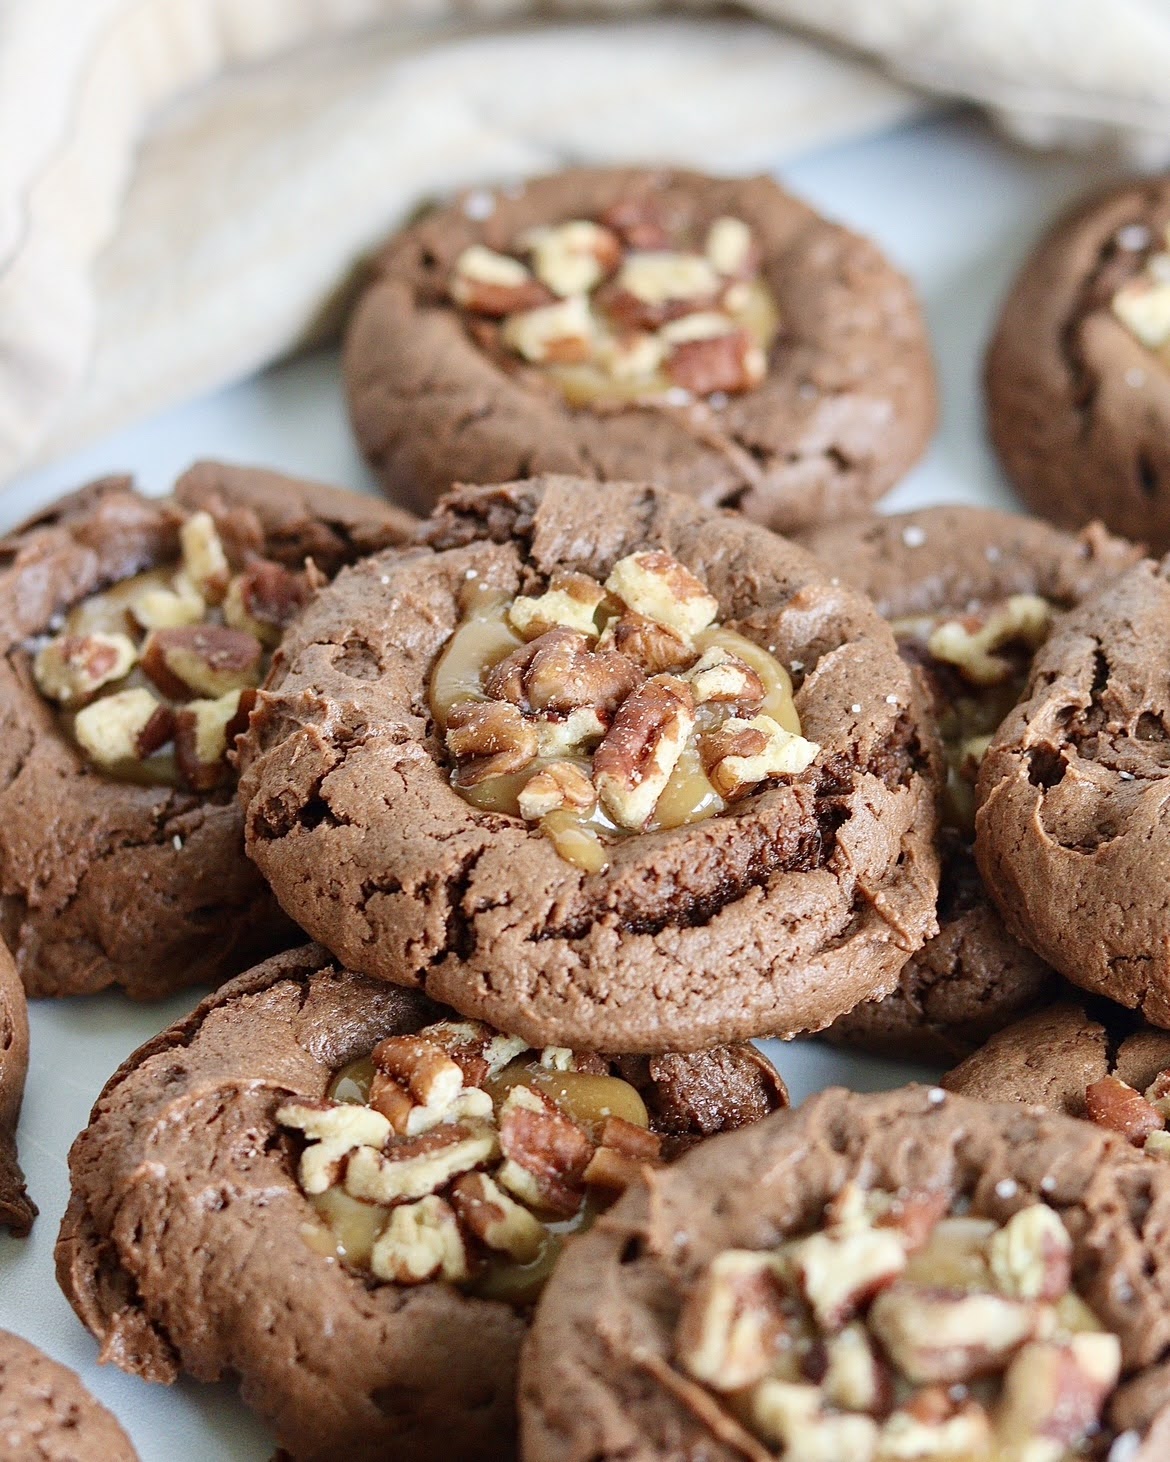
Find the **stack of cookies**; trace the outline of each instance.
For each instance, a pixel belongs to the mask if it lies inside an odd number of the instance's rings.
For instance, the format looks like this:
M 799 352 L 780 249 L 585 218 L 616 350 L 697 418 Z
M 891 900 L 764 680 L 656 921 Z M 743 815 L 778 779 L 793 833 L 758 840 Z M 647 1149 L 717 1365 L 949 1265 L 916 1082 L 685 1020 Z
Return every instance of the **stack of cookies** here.
M 568 173 L 501 194 L 477 189 L 390 241 L 352 318 L 345 365 L 357 437 L 400 507 L 269 472 L 202 462 L 157 500 L 111 478 L 62 502 L 0 544 L 4 761 L 0 804 L 0 1218 L 20 1233 L 34 1219 L 12 1141 L 29 1050 L 24 998 L 120 988 L 140 1000 L 207 983 L 215 992 L 128 1059 L 108 1083 L 70 1154 L 72 1193 L 56 1249 L 60 1286 L 108 1360 L 148 1380 L 232 1377 L 292 1457 L 1064 1462 L 1170 1456 L 1170 1169 L 1153 1160 L 1170 1150 L 1170 919 L 1162 886 L 1170 570 L 1069 506 L 1063 526 L 970 507 L 875 518 L 868 510 L 923 450 L 935 413 L 928 343 L 910 287 L 873 248 L 764 181 L 621 169 Z M 0 1443 L 16 1457 L 77 1426 L 92 1456 L 133 1455 L 116 1423 L 47 1360 L 0 1336 Z M 834 1089 L 796 1109 L 755 1039 L 819 1034 L 840 1045 L 955 1067 L 940 1085 L 865 1097 Z M 1160 266 L 1134 247 L 1133 273 L 1076 319 L 1121 321 Z

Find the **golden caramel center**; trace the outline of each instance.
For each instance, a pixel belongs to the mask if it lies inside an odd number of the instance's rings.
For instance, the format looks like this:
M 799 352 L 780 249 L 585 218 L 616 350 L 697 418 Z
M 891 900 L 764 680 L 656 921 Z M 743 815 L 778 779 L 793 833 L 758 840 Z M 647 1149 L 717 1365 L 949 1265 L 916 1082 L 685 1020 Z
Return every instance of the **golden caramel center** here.
M 431 714 L 453 765 L 451 784 L 473 807 L 526 820 L 552 840 L 561 857 L 590 873 L 606 869 L 614 843 L 633 834 L 675 828 L 716 815 L 770 782 L 794 777 L 808 769 L 820 748 L 802 736 L 789 673 L 774 655 L 717 619 L 719 602 L 685 566 L 662 550 L 647 550 L 619 559 L 603 583 L 581 572 L 557 571 L 538 592 L 514 597 L 469 583 L 463 597 L 464 615 L 435 665 L 430 687 Z
M 611 1074 L 604 1060 L 557 1047 L 536 1051 L 479 1023 L 452 1021 L 429 1026 L 416 1035 L 391 1037 L 335 1074 L 323 1102 L 287 1104 L 276 1114 L 283 1125 L 302 1134 L 307 1142 L 299 1163 L 299 1182 L 317 1215 L 304 1234 L 313 1249 L 382 1280 L 408 1286 L 443 1279 L 484 1297 L 524 1306 L 536 1300 L 567 1235 L 585 1228 L 644 1166 L 660 1162 L 660 1139 L 648 1129 L 648 1111 L 636 1087 Z

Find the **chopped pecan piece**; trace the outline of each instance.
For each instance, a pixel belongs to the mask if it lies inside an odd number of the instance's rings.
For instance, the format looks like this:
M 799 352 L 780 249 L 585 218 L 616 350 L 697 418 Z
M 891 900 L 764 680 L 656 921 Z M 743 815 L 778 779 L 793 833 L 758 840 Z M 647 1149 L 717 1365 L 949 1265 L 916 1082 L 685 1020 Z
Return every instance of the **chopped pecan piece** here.
M 187 519 L 179 530 L 184 574 L 197 592 L 210 604 L 219 604 L 227 591 L 230 575 L 230 566 L 215 521 L 207 511 L 198 511 Z
M 275 1116 L 281 1125 L 301 1131 L 311 1144 L 302 1154 L 299 1173 L 301 1187 L 309 1196 L 323 1193 L 338 1180 L 342 1160 L 352 1151 L 359 1148 L 379 1149 L 391 1135 L 390 1125 L 383 1115 L 365 1106 L 351 1103 L 329 1103 L 291 1102 L 278 1109 Z
M 736 704 L 746 707 L 756 707 L 762 700 L 765 694 L 763 683 L 758 673 L 737 656 L 717 645 L 706 650 L 685 676 L 690 683 L 696 706 L 710 702 Z
M 1032 1204 L 1016 1212 L 992 1237 L 987 1248 L 991 1273 L 1000 1291 L 1011 1298 L 1055 1302 L 1068 1292 L 1071 1282 L 1072 1240 L 1059 1215 L 1045 1204 Z
M 998 652 L 1013 644 L 1019 644 L 1032 652 L 1039 647 L 1048 635 L 1053 611 L 1047 600 L 1035 595 L 1016 595 L 1011 597 L 982 623 L 977 619 L 961 619 L 949 620 L 936 627 L 929 637 L 928 648 L 934 659 L 954 665 L 966 679 L 979 686 L 1001 684 L 1013 674 L 1012 661 Z
M 744 1250 L 725 1250 L 713 1259 L 685 1300 L 676 1330 L 676 1353 L 682 1366 L 694 1377 L 719 1391 L 735 1391 L 767 1376 L 779 1351 L 787 1339 L 788 1328 L 778 1287 L 775 1261 L 767 1254 Z
M 499 1143 L 494 1130 L 454 1124 L 437 1128 L 419 1137 L 392 1145 L 384 1152 L 365 1145 L 357 1147 L 349 1156 L 344 1177 L 345 1190 L 354 1198 L 386 1205 L 422 1197 L 434 1192 L 456 1176 L 492 1160 L 499 1153 Z
M 131 640 L 125 635 L 96 632 L 84 635 L 61 635 L 51 641 L 38 652 L 33 661 L 33 676 L 42 694 L 68 707 L 78 706 L 88 700 L 102 687 L 125 676 L 137 661 L 137 652 Z
M 833 1405 L 849 1411 L 865 1412 L 876 1415 L 884 1413 L 889 1407 L 893 1393 L 892 1377 L 888 1369 L 876 1355 L 864 1326 L 854 1321 L 825 1343 L 825 1369 L 820 1380 L 825 1397 Z
M 110 768 L 129 762 L 144 760 L 168 741 L 173 733 L 173 713 L 144 688 L 134 688 L 105 696 L 78 711 L 74 720 L 74 734 L 80 747 L 99 767 Z
M 439 1278 L 455 1283 L 468 1279 L 470 1271 L 465 1247 L 454 1210 L 441 1197 L 431 1194 L 418 1201 L 400 1205 L 392 1211 L 382 1232 L 374 1243 L 370 1257 L 370 1269 L 377 1278 L 401 1284 L 418 1284 Z
M 602 287 L 597 294 L 598 303 L 621 327 L 633 330 L 656 330 L 669 321 L 696 311 L 710 309 L 719 297 L 722 281 L 709 260 L 702 255 L 666 250 L 654 250 L 628 254 L 612 282 Z
M 1115 315 L 1135 339 L 1149 350 L 1158 351 L 1170 340 L 1170 285 L 1164 280 L 1159 280 L 1143 275 L 1127 282 L 1112 296 L 1111 307 Z
M 281 564 L 267 560 L 258 560 L 230 581 L 223 603 L 224 620 L 230 627 L 246 631 L 270 648 L 278 644 L 284 630 L 309 598 L 309 584 L 306 575 L 294 572 Z
M 729 216 L 721 216 L 714 221 L 708 231 L 705 242 L 705 254 L 718 274 L 728 278 L 745 278 L 754 273 L 758 263 L 758 254 L 750 228 L 740 219 Z
M 748 1408 L 753 1428 L 771 1444 L 783 1446 L 783 1462 L 872 1462 L 878 1437 L 877 1423 L 870 1417 L 857 1414 L 837 1414 L 824 1410 L 820 1388 L 812 1385 L 766 1378 L 753 1387 L 748 1398 Z
M 509 315 L 502 328 L 501 337 L 504 344 L 528 361 L 535 364 L 578 363 L 590 359 L 594 335 L 594 323 L 585 297 L 577 295 L 551 304 Z
M 597 636 L 596 613 L 605 598 L 605 591 L 599 583 L 587 575 L 559 569 L 552 577 L 546 590 L 540 596 L 518 596 L 508 609 L 508 618 L 513 628 L 528 641 L 558 627 L 568 628 L 589 637 Z
M 534 759 L 537 753 L 537 734 L 514 706 L 495 701 L 485 702 L 466 701 L 452 706 L 447 717 L 446 744 L 452 756 L 461 763 L 457 777 L 462 785 L 474 785 L 489 777 L 520 771 Z
M 506 1253 L 519 1264 L 530 1263 L 538 1257 L 545 1243 L 546 1230 L 527 1208 L 510 1197 L 487 1174 L 473 1173 L 459 1178 L 451 1188 L 451 1202 L 461 1222 L 488 1248 Z
M 625 699 L 614 718 L 612 726 L 594 755 L 594 780 L 601 803 L 618 824 L 632 829 L 645 826 L 685 747 L 694 724 L 694 708 L 689 686 L 672 676 L 653 676 Z
M 200 622 L 206 613 L 208 606 L 185 572 L 176 573 L 169 588 L 159 585 L 151 585 L 144 588 L 132 599 L 129 612 L 136 624 L 143 630 L 172 628 Z
M 728 332 L 678 340 L 671 348 L 665 363 L 667 373 L 675 384 L 697 396 L 706 396 L 716 392 L 735 394 L 750 390 L 763 380 L 767 371 L 766 355 L 745 329 L 736 328 Z
M 670 626 L 630 611 L 610 623 L 598 644 L 600 649 L 612 647 L 634 661 L 650 674 L 678 669 L 694 661 L 694 651 L 688 639 Z
M 1097 1428 L 1104 1401 L 1119 1381 L 1122 1349 L 1116 1335 L 1098 1332 L 1075 1334 L 1066 1344 L 1034 1343 L 1022 1347 L 1006 1372 L 1000 1414 L 1000 1431 L 1006 1444 L 1026 1445 L 1033 1438 L 1042 1437 L 1062 1448 L 1077 1446 Z
M 595 1148 L 587 1133 L 543 1093 L 524 1085 L 512 1086 L 499 1112 L 500 1147 L 506 1159 L 496 1176 L 499 1183 L 531 1207 L 570 1217 L 580 1206 L 583 1195 L 585 1173 Z
M 1108 1076 L 1086 1087 L 1086 1111 L 1090 1120 L 1119 1133 L 1134 1145 L 1141 1147 L 1150 1134 L 1163 1128 L 1163 1118 L 1156 1108 L 1131 1086 L 1115 1076 Z
M 371 1058 L 376 1069 L 393 1078 L 408 1090 L 414 1101 L 424 1106 L 445 1107 L 450 1105 L 463 1088 L 464 1080 L 462 1069 L 439 1045 L 421 1035 L 404 1035 L 385 1038 L 375 1047 Z
M 530 713 L 565 713 L 589 707 L 604 717 L 612 713 L 640 681 L 641 673 L 628 659 L 613 651 L 592 651 L 584 634 L 558 627 L 543 634 L 502 659 L 486 674 L 483 685 L 488 696 L 511 703 Z
M 263 652 L 260 642 L 252 635 L 236 629 L 204 624 L 152 631 L 143 646 L 141 663 L 144 671 L 164 694 L 176 699 L 185 699 L 192 696 L 218 698 L 230 691 L 255 686 L 258 682 Z
M 530 253 L 535 275 L 558 296 L 581 295 L 589 292 L 617 267 L 622 255 L 621 241 L 612 230 L 592 221 L 572 220 L 561 225 L 530 230 L 519 242 L 521 249 Z
M 196 791 L 207 791 L 218 785 L 227 773 L 226 754 L 228 748 L 227 731 L 237 716 L 241 691 L 232 690 L 214 699 L 194 699 L 174 714 L 174 732 L 176 764 L 187 785 Z
M 477 314 L 497 318 L 542 306 L 551 302 L 554 297 L 548 289 L 534 277 L 525 265 L 512 257 L 498 253 L 480 245 L 473 245 L 463 251 L 457 259 L 448 286 L 448 292 L 455 303 Z
M 906 1250 L 893 1230 L 859 1227 L 856 1231 L 815 1233 L 786 1247 L 787 1259 L 820 1326 L 830 1332 L 840 1329 L 878 1292 L 895 1281 L 906 1267 Z
M 983 1407 L 971 1400 L 953 1401 L 944 1387 L 931 1387 L 917 1393 L 889 1416 L 882 1428 L 877 1450 L 877 1462 L 900 1462 L 904 1459 L 938 1460 L 938 1462 L 957 1462 L 962 1459 L 990 1456 L 993 1440 L 991 1423 Z
M 701 738 L 700 751 L 705 769 L 712 783 L 722 795 L 730 800 L 747 795 L 762 782 L 780 776 L 797 775 L 808 767 L 820 751 L 819 745 L 784 729 L 770 716 L 761 714 L 749 719 L 730 717 L 715 730 Z
M 992 1294 L 945 1289 L 900 1282 L 878 1294 L 869 1313 L 870 1328 L 892 1360 L 915 1383 L 963 1382 L 1001 1367 L 1018 1347 L 1032 1336 L 1038 1319 L 1035 1305 Z
M 574 763 L 557 760 L 545 766 L 528 780 L 518 797 L 520 814 L 527 820 L 538 820 L 551 812 L 566 808 L 579 812 L 588 812 L 596 804 L 596 791 L 589 777 Z
M 624 602 L 631 610 L 675 630 L 686 639 L 691 639 L 715 620 L 719 607 L 718 601 L 708 590 L 706 585 L 670 554 L 660 550 L 647 550 L 628 555 L 615 564 L 605 584 L 606 589 Z

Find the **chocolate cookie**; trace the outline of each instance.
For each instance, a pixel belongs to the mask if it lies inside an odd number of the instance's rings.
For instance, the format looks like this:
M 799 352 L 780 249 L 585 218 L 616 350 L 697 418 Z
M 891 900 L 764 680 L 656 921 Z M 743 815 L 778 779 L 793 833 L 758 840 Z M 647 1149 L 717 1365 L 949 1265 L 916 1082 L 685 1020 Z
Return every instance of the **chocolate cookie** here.
M 38 1209 L 27 1195 L 25 1180 L 17 1159 L 16 1134 L 28 1065 L 29 1039 L 26 998 L 13 961 L 6 947 L 0 944 L 0 1222 L 18 1237 L 28 1233 Z
M 497 193 L 475 190 L 395 236 L 380 254 L 346 336 L 344 370 L 358 440 L 389 491 L 425 511 L 456 481 L 499 482 L 554 471 L 590 480 L 652 480 L 711 506 L 731 506 L 782 531 L 866 508 L 900 478 L 923 450 L 936 418 L 933 374 L 922 315 L 909 284 L 869 242 L 822 218 L 767 178 L 716 179 L 678 170 L 572 170 Z
M 422 983 L 432 996 L 534 1042 L 628 1051 L 694 1048 L 749 1036 L 815 1029 L 891 983 L 904 960 L 935 928 L 934 760 L 911 711 L 911 677 L 886 626 L 860 595 L 831 581 L 811 557 L 760 527 L 649 487 L 551 478 L 451 494 L 426 529 L 427 547 L 372 557 L 339 577 L 290 632 L 240 743 L 248 851 L 299 923 L 350 966 L 398 983 Z
M 28 1462 L 137 1462 L 137 1452 L 114 1416 L 88 1393 L 74 1372 L 15 1335 L 0 1330 L 0 1455 Z
M 897 990 L 883 1000 L 863 1004 L 834 1023 L 826 1035 L 838 1043 L 910 1059 L 949 1063 L 976 1049 L 988 1035 L 1054 995 L 1058 982 L 1050 966 L 1009 934 L 983 887 L 974 860 L 972 784 L 981 743 L 1022 688 L 1030 642 L 1046 631 L 1049 612 L 1066 609 L 1137 561 L 1140 551 L 1093 525 L 1075 537 L 1040 521 L 986 509 L 949 506 L 820 528 L 802 537 L 805 545 L 873 599 L 880 612 L 892 622 L 905 656 L 922 666 L 948 751 L 949 781 L 940 846 L 939 934 L 904 965 Z M 981 635 L 990 657 L 971 658 L 972 638 Z
M 595 1228 L 568 1249 L 545 1292 L 523 1354 L 520 1395 L 523 1454 L 528 1462 L 635 1462 L 684 1457 L 759 1462 L 777 1456 L 870 1462 L 894 1457 L 1042 1457 L 1057 1462 L 1094 1454 L 1157 1462 L 1170 1448 L 1170 1274 L 1170 1171 L 1142 1159 L 1120 1138 L 1083 1122 L 1011 1104 L 985 1104 L 922 1087 L 867 1097 L 834 1090 L 691 1154 L 666 1172 L 648 1173 Z
M 129 1059 L 107 1085 L 69 1158 L 74 1188 L 57 1247 L 58 1277 L 75 1310 L 102 1345 L 102 1358 L 153 1381 L 239 1375 L 244 1399 L 273 1425 L 281 1444 L 296 1458 L 514 1457 L 516 1364 L 533 1301 L 567 1233 L 584 1228 L 637 1173 L 708 1133 L 758 1119 L 788 1100 L 779 1076 L 753 1047 L 627 1062 L 552 1048 L 538 1052 L 485 1026 L 456 1019 L 420 994 L 342 971 L 312 945 L 278 956 L 227 985 Z
M 942 1084 L 950 1090 L 985 1099 L 1029 1103 L 1077 1117 L 1099 1120 L 1114 1113 L 1113 1125 L 1128 1135 L 1119 1121 L 1145 1120 L 1145 1132 L 1129 1127 L 1144 1143 L 1150 1131 L 1163 1131 L 1164 1116 L 1146 1109 L 1165 1097 L 1165 1090 L 1151 1090 L 1170 1066 L 1170 1033 L 1143 1024 L 1104 1000 L 1085 1005 L 1065 1001 L 1038 1012 L 1002 1030 L 944 1077 Z M 1118 1084 L 1132 1090 L 1132 1097 L 1118 1091 Z M 1096 1091 L 1091 1106 L 1088 1095 Z
M 1006 719 L 990 745 L 980 770 L 976 849 L 981 872 L 1009 928 L 1074 983 L 1141 1012 L 1156 1025 L 1170 1025 L 1170 910 L 1166 894 L 1170 852 L 1164 811 L 1170 776 L 1167 688 L 1161 647 L 1170 628 L 1170 565 L 1146 561 L 1063 617 L 1034 662 L 1024 700 Z
M 155 997 L 185 985 L 220 979 L 289 939 L 290 929 L 242 848 L 241 823 L 226 753 L 238 716 L 286 622 L 319 583 L 356 557 L 407 537 L 414 520 L 376 500 L 269 472 L 204 463 L 182 476 L 171 499 L 145 499 L 123 477 L 104 480 L 59 503 L 0 543 L 0 928 L 30 995 L 77 995 L 120 984 L 135 998 Z
M 990 432 L 1009 476 L 1032 508 L 1064 526 L 1077 527 L 1093 518 L 1163 553 L 1170 543 L 1170 179 L 1138 179 L 1083 200 L 1049 232 L 1028 261 L 1008 297 L 987 356 L 985 375 Z

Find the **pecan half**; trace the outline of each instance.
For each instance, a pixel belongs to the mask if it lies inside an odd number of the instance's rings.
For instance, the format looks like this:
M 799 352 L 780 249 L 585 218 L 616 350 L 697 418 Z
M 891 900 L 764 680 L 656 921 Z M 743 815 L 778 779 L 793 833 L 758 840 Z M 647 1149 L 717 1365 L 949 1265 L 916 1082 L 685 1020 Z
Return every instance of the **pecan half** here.
M 637 685 L 642 673 L 625 657 L 613 651 L 592 651 L 584 634 L 558 626 L 517 649 L 495 665 L 484 678 L 485 692 L 491 697 L 508 702 L 529 713 L 563 713 L 590 707 L 607 718 Z
M 1108 1076 L 1086 1087 L 1086 1111 L 1090 1120 L 1119 1133 L 1133 1144 L 1140 1147 L 1151 1133 L 1162 1129 L 1164 1124 L 1160 1112 L 1136 1090 L 1116 1076 Z
M 672 676 L 653 676 L 625 699 L 614 718 L 612 726 L 594 755 L 594 780 L 601 803 L 618 824 L 632 829 L 645 826 L 685 747 L 694 724 L 694 705 L 688 685 Z
M 587 1133 L 543 1093 L 524 1085 L 512 1086 L 499 1112 L 500 1147 L 506 1159 L 496 1176 L 498 1182 L 529 1206 L 569 1217 L 579 1209 L 584 1189 L 584 1176 L 595 1148 Z
M 495 701 L 485 702 L 466 701 L 455 704 L 448 713 L 446 743 L 449 752 L 459 762 L 458 779 L 461 784 L 471 786 L 489 777 L 520 771 L 534 759 L 537 753 L 537 733 L 514 706 Z
M 650 674 L 674 670 L 690 664 L 694 659 L 694 651 L 688 639 L 670 626 L 630 611 L 610 623 L 598 645 L 602 648 L 612 647 L 634 661 Z

